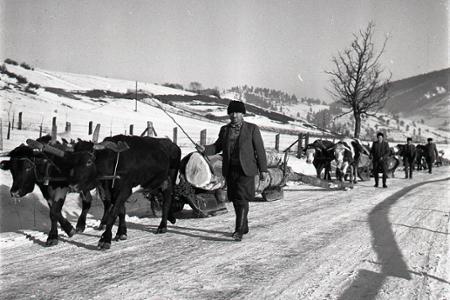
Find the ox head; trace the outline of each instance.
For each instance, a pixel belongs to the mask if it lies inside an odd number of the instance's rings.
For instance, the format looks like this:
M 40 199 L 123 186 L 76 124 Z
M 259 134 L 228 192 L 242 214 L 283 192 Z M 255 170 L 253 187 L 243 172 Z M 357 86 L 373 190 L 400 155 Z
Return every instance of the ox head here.
M 392 156 L 393 155 L 399 155 L 399 156 L 403 155 L 404 147 L 405 146 L 401 144 L 397 144 L 397 145 L 390 148 Z
M 313 162 L 314 158 L 315 154 L 316 156 L 316 151 L 318 151 L 314 148 L 307 148 L 306 151 L 306 162 L 310 164 L 311 163 Z
M 13 178 L 13 183 L 10 192 L 12 197 L 22 197 L 33 191 L 35 183 L 38 183 L 41 179 L 42 181 L 49 168 L 50 161 L 46 153 L 49 153 L 60 156 L 64 155 L 63 151 L 52 146 L 29 139 L 27 142 L 28 146 L 22 144 L 6 155 L 11 158 L 7 161 L 2 161 L 0 164 L 1 169 L 10 171 Z
M 104 141 L 100 143 L 78 142 L 83 144 L 81 148 L 77 145 L 74 146 L 74 153 L 71 154 L 73 167 L 70 173 L 70 186 L 72 190 L 77 191 L 96 188 L 97 183 L 98 172 L 96 158 L 100 151 L 111 150 L 114 152 L 120 152 L 128 149 L 128 145 L 120 142 L 116 143 L 109 141 Z M 114 165 L 107 166 L 107 168 L 114 170 Z M 109 175 L 113 174 L 112 170 Z
M 338 143 L 332 148 L 334 151 L 334 156 L 336 161 L 337 167 L 337 168 L 342 169 L 344 166 L 344 159 L 346 151 L 352 152 L 351 151 L 351 149 L 349 147 L 342 143 Z
M 70 172 L 70 185 L 71 189 L 75 191 L 79 191 L 88 189 L 92 189 L 96 186 L 97 170 L 95 162 L 95 155 L 93 151 L 83 151 L 81 152 L 76 152 L 72 154 L 72 159 L 73 167 Z
M 33 191 L 36 180 L 35 172 L 36 168 L 35 159 L 34 160 L 35 154 L 32 149 L 24 145 L 21 145 L 13 150 L 7 154 L 10 158 L 9 160 L 5 160 L 0 163 L 0 168 L 4 170 L 9 170 L 11 174 L 13 179 L 13 183 L 10 189 L 11 196 L 15 198 L 24 196 L 29 193 Z

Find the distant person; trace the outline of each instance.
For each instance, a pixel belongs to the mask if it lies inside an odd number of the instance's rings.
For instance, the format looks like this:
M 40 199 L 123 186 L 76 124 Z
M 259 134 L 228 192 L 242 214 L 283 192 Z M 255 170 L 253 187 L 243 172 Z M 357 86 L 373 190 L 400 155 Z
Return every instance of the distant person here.
M 405 176 L 406 180 L 407 178 L 412 179 L 413 175 L 414 163 L 416 159 L 416 149 L 414 145 L 412 143 L 412 138 L 408 137 L 407 139 L 407 143 L 402 154 L 403 154 L 403 161 L 405 169 Z
M 427 143 L 425 146 L 425 157 L 428 168 L 428 173 L 431 174 L 432 174 L 432 168 L 433 164 L 438 156 L 438 152 L 435 144 L 431 141 L 433 141 L 432 137 L 427 139 Z
M 390 154 L 390 150 L 389 145 L 384 139 L 384 134 L 380 132 L 377 135 L 377 141 L 374 141 L 372 145 L 370 155 L 372 160 L 373 166 L 373 173 L 375 181 L 374 187 L 379 187 L 379 172 L 382 172 L 382 176 L 383 188 L 388 188 L 386 183 L 387 179 L 387 173 L 388 165 L 387 167 L 388 158 Z
M 212 155 L 223 151 L 223 160 L 222 171 L 227 183 L 227 194 L 228 198 L 233 204 L 236 216 L 235 230 L 231 236 L 237 241 L 241 241 L 244 234 L 249 233 L 248 222 L 249 201 L 253 201 L 255 196 L 255 176 L 259 174 L 261 180 L 266 180 L 268 176 L 267 161 L 266 154 L 261 134 L 257 125 L 243 121 L 243 117 L 246 112 L 245 103 L 238 101 L 231 101 L 228 106 L 227 112 L 231 122 L 221 127 L 218 138 L 214 144 L 202 146 L 196 145 L 198 151 L 203 152 L 207 155 Z

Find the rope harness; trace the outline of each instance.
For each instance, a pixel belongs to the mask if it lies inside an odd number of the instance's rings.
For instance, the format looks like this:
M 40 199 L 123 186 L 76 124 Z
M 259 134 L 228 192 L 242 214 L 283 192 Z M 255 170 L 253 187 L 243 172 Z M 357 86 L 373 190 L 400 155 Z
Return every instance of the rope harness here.
M 54 166 L 59 173 L 61 173 L 61 171 L 59 167 L 51 160 L 47 158 L 39 158 L 33 157 L 33 160 L 27 157 L 22 157 L 24 158 L 12 158 L 15 160 L 25 161 L 29 163 L 32 167 L 35 176 L 36 182 L 41 183 L 45 184 L 43 185 L 48 185 L 50 181 L 65 181 L 68 179 L 65 177 L 50 177 L 49 175 L 49 171 L 51 166 Z M 36 160 L 42 160 L 45 164 L 45 174 L 41 177 L 37 169 Z

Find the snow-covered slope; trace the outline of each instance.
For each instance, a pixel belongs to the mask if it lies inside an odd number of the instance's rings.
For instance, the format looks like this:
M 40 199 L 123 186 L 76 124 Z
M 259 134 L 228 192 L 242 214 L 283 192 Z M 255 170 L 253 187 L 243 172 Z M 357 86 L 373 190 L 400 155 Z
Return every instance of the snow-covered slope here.
M 29 70 L 22 67 L 9 64 L 6 64 L 8 70 L 16 74 L 24 76 L 28 81 L 39 85 L 43 87 L 50 87 L 59 88 L 67 90 L 91 90 L 95 89 L 126 93 L 128 91 L 135 91 L 136 82 L 134 81 L 109 78 L 83 74 L 67 73 L 54 71 L 50 71 L 37 68 L 33 70 Z M 142 82 L 138 82 L 138 89 L 149 93 L 161 95 L 169 94 L 190 95 L 194 95 L 193 93 L 186 91 L 174 89 L 167 87 L 149 83 Z
M 219 128 L 226 122 L 226 118 L 215 121 L 204 116 L 209 113 L 226 117 L 226 105 L 192 101 L 188 102 L 164 103 L 155 99 L 150 95 L 196 96 L 192 93 L 147 83 L 138 83 L 138 92 L 146 97 L 137 103 L 137 111 L 135 111 L 136 102 L 127 95 L 134 97 L 135 82 L 84 75 L 56 72 L 37 69 L 30 70 L 17 66 L 6 64 L 8 72 L 26 79 L 28 83 L 19 83 L 17 79 L 4 73 L 0 74 L 0 93 L 1 109 L 0 116 L 2 120 L 3 132 L 7 132 L 8 120 L 17 127 L 19 112 L 22 112 L 23 130 L 13 129 L 11 133 L 12 140 L 4 140 L 4 149 L 8 150 L 31 137 L 37 137 L 42 124 L 43 134 L 50 133 L 53 116 L 55 117 L 59 135 L 69 138 L 88 138 L 88 124 L 91 120 L 94 126 L 101 123 L 100 138 L 121 133 L 129 133 L 131 123 L 134 127 L 134 134 L 139 134 L 145 130 L 148 121 L 152 122 L 158 136 L 167 136 L 172 138 L 175 124 L 159 107 L 160 106 L 173 115 L 177 121 L 195 141 L 199 141 L 201 129 L 207 129 L 207 142 L 213 142 L 217 136 Z M 295 131 L 311 132 L 317 134 L 322 134 L 316 127 L 302 122 L 293 122 L 283 123 L 272 120 L 268 117 L 251 113 L 246 119 L 257 124 L 266 129 L 263 133 L 268 148 L 273 148 L 277 131 L 287 132 L 292 130 L 294 135 L 284 135 L 280 141 L 280 147 L 286 147 L 296 139 Z M 178 144 L 193 149 L 190 140 L 178 129 Z M 71 122 L 71 134 L 65 132 L 66 122 Z M 39 86 L 29 88 L 29 83 Z M 95 96 L 90 95 L 93 90 Z

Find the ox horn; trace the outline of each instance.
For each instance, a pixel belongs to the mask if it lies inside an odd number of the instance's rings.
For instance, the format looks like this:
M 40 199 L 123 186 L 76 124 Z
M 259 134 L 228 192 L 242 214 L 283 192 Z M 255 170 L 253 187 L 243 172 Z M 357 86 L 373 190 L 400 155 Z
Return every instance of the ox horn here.
M 352 151 L 348 146 L 344 145 L 343 144 L 343 148 L 349 151 Z
M 63 150 L 59 149 L 49 145 L 44 145 L 43 151 L 60 157 L 64 157 L 65 153 Z
M 327 148 L 326 151 L 334 151 L 336 148 L 337 144 L 335 144 L 332 146 Z
M 125 142 L 120 141 L 117 143 L 115 143 L 111 141 L 104 141 L 102 142 L 94 145 L 94 149 L 96 150 L 109 149 L 115 152 L 121 152 L 129 149 L 130 148 L 128 144 Z
M 61 157 L 63 157 L 65 153 L 63 150 L 56 148 L 47 144 L 43 144 L 37 141 L 31 139 L 27 139 L 26 142 L 31 148 L 38 149 L 45 152 Z
M 112 148 L 117 147 L 116 143 L 109 141 L 103 141 L 99 143 L 94 143 L 94 147 L 93 145 L 94 150 L 99 150 L 110 149 L 114 149 Z
M 26 142 L 26 144 L 30 147 L 34 149 L 43 150 L 44 145 L 41 143 L 35 140 L 31 139 L 27 139 Z
M 10 153 L 10 151 L 5 151 L 7 152 L 0 152 L 0 157 L 8 157 Z
M 102 141 L 101 143 L 95 144 L 94 145 L 94 149 L 97 150 L 101 150 L 108 149 L 118 152 L 115 150 L 119 148 L 117 143 L 110 141 Z

